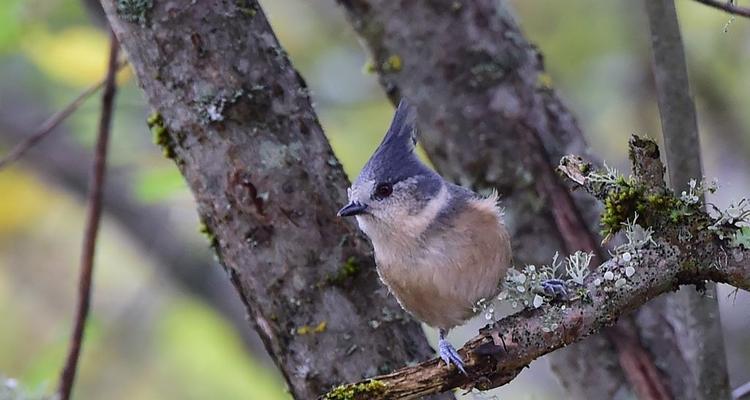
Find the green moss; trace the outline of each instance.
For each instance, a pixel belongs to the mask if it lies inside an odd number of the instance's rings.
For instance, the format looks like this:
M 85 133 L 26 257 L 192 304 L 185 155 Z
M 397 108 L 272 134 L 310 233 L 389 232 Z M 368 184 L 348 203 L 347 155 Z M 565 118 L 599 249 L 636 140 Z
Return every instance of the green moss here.
M 237 0 L 235 4 L 238 10 L 244 15 L 253 18 L 257 13 L 256 6 L 247 0 Z
M 612 186 L 608 187 L 609 191 L 604 200 L 605 209 L 601 218 L 602 232 L 605 236 L 617 233 L 622 227 L 625 222 L 634 220 L 637 212 L 639 223 L 644 226 L 658 228 L 665 223 L 676 223 L 693 214 L 699 209 L 700 205 L 689 204 L 676 197 L 670 191 L 663 194 L 648 193 L 642 185 L 632 179 L 627 179 L 623 177 L 618 177 Z
M 578 168 L 581 173 L 585 175 L 588 174 L 591 170 L 591 164 L 587 163 L 581 163 Z
M 117 15 L 124 20 L 133 23 L 138 23 L 143 26 L 147 23 L 147 15 L 153 6 L 153 0 L 117 0 L 116 7 Z
M 328 400 L 346 400 L 369 399 L 376 398 L 385 393 L 386 386 L 383 382 L 376 380 L 369 380 L 362 383 L 338 386 L 325 395 L 324 395 L 323 399 Z
M 334 285 L 340 285 L 355 276 L 360 270 L 360 266 L 355 256 L 350 256 L 337 272 L 336 274 L 328 277 L 327 282 Z
M 218 248 L 218 240 L 212 230 L 204 223 L 200 223 L 198 230 L 208 241 L 211 248 L 216 249 Z
M 325 332 L 327 328 L 327 321 L 323 321 L 316 325 L 317 326 L 304 325 L 296 329 L 296 335 L 318 334 Z
M 365 74 L 369 75 L 373 74 L 377 72 L 375 65 L 371 60 L 369 60 L 365 62 L 365 63 L 362 67 L 362 73 Z
M 387 73 L 390 72 L 398 72 L 402 70 L 403 65 L 401 57 L 395 54 L 393 54 L 386 59 L 381 66 L 383 71 Z
M 155 112 L 148 117 L 147 124 L 151 131 L 154 143 L 162 148 L 162 152 L 165 157 L 170 159 L 174 159 L 176 155 L 174 149 L 174 142 L 165 125 L 162 117 L 159 113 Z
M 601 218 L 601 223 L 604 235 L 611 235 L 617 233 L 621 228 L 623 223 L 634 218 L 636 212 L 641 216 L 646 210 L 646 206 L 643 198 L 644 194 L 643 188 L 623 178 L 618 178 L 615 188 L 607 196 L 604 202 L 605 208 Z

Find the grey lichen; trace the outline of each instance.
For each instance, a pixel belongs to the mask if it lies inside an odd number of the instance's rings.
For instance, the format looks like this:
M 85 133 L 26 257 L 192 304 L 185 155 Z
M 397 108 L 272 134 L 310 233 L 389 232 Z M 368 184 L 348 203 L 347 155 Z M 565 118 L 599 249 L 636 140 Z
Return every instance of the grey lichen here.
M 197 111 L 201 120 L 205 124 L 216 122 L 220 122 L 225 120 L 225 113 L 228 108 L 239 100 L 246 92 L 242 89 L 237 89 L 232 92 L 229 95 L 217 94 L 213 96 L 205 96 L 200 98 L 197 103 Z
M 116 11 L 118 16 L 124 20 L 133 23 L 137 23 L 142 26 L 146 26 L 148 19 L 148 14 L 153 7 L 153 0 L 117 0 L 116 5 Z

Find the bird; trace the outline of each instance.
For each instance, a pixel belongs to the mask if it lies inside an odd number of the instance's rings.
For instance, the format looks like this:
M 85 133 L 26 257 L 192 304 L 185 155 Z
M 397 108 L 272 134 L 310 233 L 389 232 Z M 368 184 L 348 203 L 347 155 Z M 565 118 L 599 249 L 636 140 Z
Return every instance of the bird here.
M 359 228 L 372 242 L 379 277 L 403 308 L 417 319 L 439 330 L 438 354 L 449 367 L 452 363 L 465 375 L 466 371 L 462 358 L 446 338 L 448 331 L 476 315 L 477 303 L 482 299 L 490 300 L 498 294 L 512 259 L 511 238 L 503 218 L 503 211 L 499 205 L 497 191 L 485 197 L 448 181 L 423 163 L 414 152 L 418 137 L 416 108 L 403 98 L 397 106 L 392 122 L 383 139 L 348 190 L 348 203 L 336 213 L 341 217 L 355 217 Z

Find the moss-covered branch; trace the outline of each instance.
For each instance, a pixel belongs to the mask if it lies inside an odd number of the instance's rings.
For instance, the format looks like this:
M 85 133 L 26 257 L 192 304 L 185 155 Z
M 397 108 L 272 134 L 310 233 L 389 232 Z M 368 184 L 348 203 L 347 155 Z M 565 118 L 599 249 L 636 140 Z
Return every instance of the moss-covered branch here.
M 534 309 L 526 309 L 484 328 L 459 351 L 467 362 L 468 376 L 464 376 L 435 359 L 361 382 L 337 388 L 330 395 L 347 392 L 349 399 L 408 399 L 449 390 L 457 387 L 487 389 L 507 383 L 523 368 L 537 358 L 597 332 L 604 327 L 614 324 L 618 318 L 638 308 L 653 298 L 687 284 L 701 285 L 706 281 L 723 282 L 745 290 L 750 289 L 750 251 L 736 240 L 743 213 L 729 210 L 710 216 L 690 192 L 677 195 L 667 189 L 662 178 L 663 170 L 657 145 L 651 140 L 633 137 L 629 148 L 634 175 L 627 178 L 618 176 L 613 170 L 596 170 L 578 156 L 563 157 L 559 170 L 563 175 L 607 204 L 603 228 L 612 234 L 625 229 L 628 243 L 619 247 L 612 258 L 599 266 L 576 287 L 576 300 L 546 304 Z M 367 382 L 378 382 L 376 393 L 360 393 L 356 388 Z M 694 190 L 701 190 L 697 182 Z

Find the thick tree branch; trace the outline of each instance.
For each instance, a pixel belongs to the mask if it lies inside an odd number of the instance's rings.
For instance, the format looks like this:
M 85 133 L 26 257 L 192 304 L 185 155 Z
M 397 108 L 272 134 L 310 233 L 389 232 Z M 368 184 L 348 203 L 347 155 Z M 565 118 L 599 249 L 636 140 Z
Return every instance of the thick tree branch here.
M 116 87 L 117 62 L 119 46 L 113 32 L 110 36 L 110 48 L 107 75 L 105 81 L 102 97 L 102 106 L 95 152 L 95 157 L 88 198 L 88 209 L 84 234 L 76 312 L 68 355 L 62 370 L 57 394 L 61 400 L 69 400 L 73 386 L 83 339 L 85 326 L 89 312 L 95 252 L 100 218 L 101 214 L 106 169 L 107 153 Z
M 595 333 L 659 295 L 676 290 L 680 285 L 699 284 L 705 281 L 722 282 L 750 291 L 750 250 L 733 244 L 717 235 L 717 228 L 725 233 L 736 232 L 737 228 L 717 221 L 702 210 L 701 204 L 686 202 L 667 189 L 661 177 L 662 166 L 656 144 L 649 140 L 634 138 L 631 142 L 631 158 L 634 168 L 632 179 L 619 178 L 601 179 L 608 173 L 594 170 L 579 157 L 568 156 L 563 159 L 560 169 L 568 178 L 617 210 L 624 210 L 617 217 L 655 229 L 647 238 L 619 249 L 615 256 L 601 265 L 585 279 L 584 285 L 575 292 L 581 297 L 569 303 L 548 304 L 536 309 L 526 309 L 486 327 L 459 351 L 466 361 L 470 376 L 463 376 L 436 359 L 355 384 L 338 388 L 329 394 L 329 399 L 365 384 L 379 388 L 376 396 L 353 398 L 384 399 L 410 399 L 459 387 L 492 388 L 508 382 L 523 368 L 536 358 Z M 625 271 L 629 267 L 633 268 L 632 273 Z
M 738 6 L 735 1 L 731 0 L 693 0 L 697 2 L 713 8 L 719 9 L 731 14 L 750 18 L 750 8 Z
M 674 0 L 645 0 L 644 3 L 650 26 L 653 60 L 653 70 L 661 120 L 665 156 L 670 187 L 677 192 L 688 190 L 689 180 L 701 181 L 702 175 L 701 156 L 696 111 L 690 91 L 687 65 Z M 667 299 L 660 312 L 668 319 L 679 325 L 677 329 L 686 333 L 677 339 L 677 344 L 694 377 L 696 399 L 726 399 L 730 397 L 730 392 L 717 294 L 715 285 L 709 283 L 704 287 L 705 295 L 685 287 Z
M 418 324 L 412 321 L 378 282 L 370 246 L 351 222 L 339 220 L 334 213 L 345 201 L 346 177 L 330 148 L 315 115 L 304 82 L 291 65 L 256 1 L 231 2 L 215 0 L 180 6 L 167 2 L 154 2 L 152 8 L 124 7 L 121 2 L 103 1 L 106 14 L 125 51 L 151 106 L 159 112 L 149 120 L 167 156 L 174 159 L 196 197 L 200 213 L 226 270 L 249 311 L 250 319 L 285 377 L 295 398 L 312 399 L 342 381 L 350 381 L 433 355 Z

